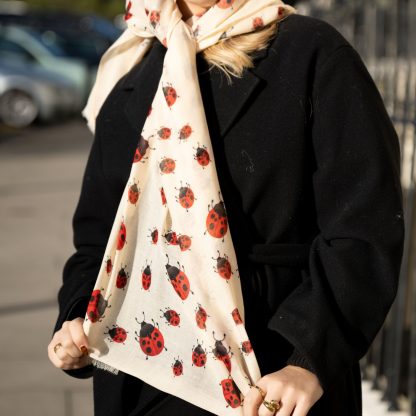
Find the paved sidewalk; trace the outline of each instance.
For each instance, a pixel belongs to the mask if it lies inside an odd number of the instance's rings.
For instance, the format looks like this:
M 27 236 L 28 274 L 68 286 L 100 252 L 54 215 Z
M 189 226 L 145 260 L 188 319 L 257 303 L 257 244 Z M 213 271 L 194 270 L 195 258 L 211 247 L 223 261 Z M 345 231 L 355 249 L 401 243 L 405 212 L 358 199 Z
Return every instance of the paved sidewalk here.
M 371 389 L 371 384 L 365 381 L 362 385 L 363 389 L 363 416 L 408 416 L 411 414 L 407 412 L 389 412 L 387 403 L 381 401 L 382 393 Z
M 3 273 L 0 295 L 0 365 L 2 370 L 0 380 L 0 416 L 92 416 L 91 380 L 76 380 L 68 376 L 49 362 L 46 349 L 51 337 L 57 314 L 56 294 L 60 285 L 63 263 L 73 251 L 71 221 L 80 187 L 80 182 L 90 144 L 88 133 L 79 122 L 72 122 L 63 126 L 35 129 L 18 137 L 1 137 L 0 142 L 0 232 L 1 239 L 0 262 Z
M 77 380 L 68 376 L 49 362 L 46 351 L 57 315 L 56 295 L 61 283 L 62 265 L 73 252 L 71 220 L 80 190 L 81 181 L 91 141 L 91 137 L 83 121 L 72 121 L 64 125 L 45 128 L 34 128 L 18 137 L 0 138 L 0 233 L 1 239 L 0 262 L 3 270 L 2 289 L 0 293 L 0 341 L 2 377 L 0 377 L 0 416 L 93 416 L 91 380 Z M 386 404 L 381 404 L 378 393 L 370 390 L 368 384 L 364 384 L 364 416 L 407 416 L 407 413 L 386 413 Z

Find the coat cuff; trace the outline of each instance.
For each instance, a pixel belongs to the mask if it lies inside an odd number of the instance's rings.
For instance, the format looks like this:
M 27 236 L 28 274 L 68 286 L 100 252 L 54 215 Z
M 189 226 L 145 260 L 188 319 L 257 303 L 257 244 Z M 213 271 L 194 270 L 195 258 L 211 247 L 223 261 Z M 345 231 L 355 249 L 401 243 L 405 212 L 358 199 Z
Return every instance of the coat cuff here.
M 92 364 L 88 364 L 87 366 L 81 368 L 68 370 L 61 370 L 70 376 L 76 378 L 81 379 L 85 379 L 89 378 L 93 376 L 93 370 L 94 366 Z
M 78 317 L 84 318 L 86 314 L 90 297 L 91 296 L 85 296 L 75 300 L 66 316 L 65 320 L 72 320 Z
M 290 356 L 286 362 L 288 365 L 292 365 L 304 368 L 315 374 L 316 374 L 316 372 L 310 364 L 309 362 L 304 355 L 302 355 L 299 351 L 295 349 L 291 356 Z

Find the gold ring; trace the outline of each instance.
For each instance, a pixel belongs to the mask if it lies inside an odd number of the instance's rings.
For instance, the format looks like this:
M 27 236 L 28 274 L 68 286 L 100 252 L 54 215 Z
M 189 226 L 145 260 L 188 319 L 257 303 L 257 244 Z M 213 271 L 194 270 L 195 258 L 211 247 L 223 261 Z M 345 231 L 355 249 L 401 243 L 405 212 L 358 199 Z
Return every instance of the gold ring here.
M 254 386 L 259 392 L 263 400 L 264 400 L 264 399 L 266 396 L 266 394 L 263 389 L 261 389 L 258 385 L 254 385 Z
M 60 342 L 58 343 L 54 346 L 54 351 L 56 355 L 58 349 L 62 347 L 62 345 Z
M 281 407 L 280 401 L 272 399 L 273 400 L 267 401 L 268 400 L 263 400 L 263 404 L 267 409 L 275 414 Z

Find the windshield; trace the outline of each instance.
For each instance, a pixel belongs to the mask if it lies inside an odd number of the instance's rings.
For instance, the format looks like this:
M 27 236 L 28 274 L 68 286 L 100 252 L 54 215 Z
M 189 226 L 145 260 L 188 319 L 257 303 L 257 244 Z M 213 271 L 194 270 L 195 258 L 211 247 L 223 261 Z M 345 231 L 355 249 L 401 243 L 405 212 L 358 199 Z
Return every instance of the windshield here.
M 31 28 L 24 26 L 24 30 L 28 33 L 46 48 L 49 52 L 55 56 L 60 57 L 64 57 L 68 55 L 65 52 L 59 45 L 59 39 L 49 33 L 45 35 L 47 36 L 41 34 L 37 31 Z

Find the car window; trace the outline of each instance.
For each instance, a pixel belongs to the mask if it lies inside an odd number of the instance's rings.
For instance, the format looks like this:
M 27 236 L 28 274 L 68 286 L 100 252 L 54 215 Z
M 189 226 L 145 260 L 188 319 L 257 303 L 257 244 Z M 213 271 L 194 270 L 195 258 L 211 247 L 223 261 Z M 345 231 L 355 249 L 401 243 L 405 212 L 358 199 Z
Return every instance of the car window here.
M 20 59 L 26 61 L 35 62 L 36 60 L 35 56 L 33 55 L 27 50 L 20 45 L 8 39 L 0 38 L 0 54 L 1 58 L 5 59 L 9 58 L 14 59 Z
M 44 37 L 43 35 L 36 30 L 33 29 L 28 27 L 24 27 L 25 31 L 29 34 L 36 40 L 53 55 L 57 57 L 65 57 L 66 55 L 65 53 L 59 45 L 49 36 Z

